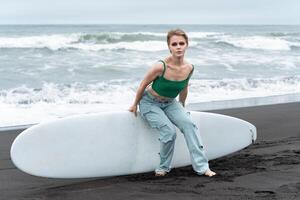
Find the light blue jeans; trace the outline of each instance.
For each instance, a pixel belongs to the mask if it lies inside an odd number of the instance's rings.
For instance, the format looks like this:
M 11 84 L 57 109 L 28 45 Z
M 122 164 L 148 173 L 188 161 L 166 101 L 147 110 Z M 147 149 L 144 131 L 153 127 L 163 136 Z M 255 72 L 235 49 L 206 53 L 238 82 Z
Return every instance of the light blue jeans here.
M 198 128 L 192 121 L 190 115 L 180 103 L 175 99 L 170 100 L 162 102 L 155 97 L 147 91 L 145 91 L 141 100 L 140 99 L 139 107 L 141 115 L 148 123 L 151 127 L 156 129 L 159 131 L 160 151 L 160 164 L 156 171 L 162 171 L 169 172 L 171 169 L 171 163 L 174 151 L 174 147 L 176 136 L 176 132 L 175 125 L 179 128 L 184 135 L 190 155 L 193 168 L 196 173 L 201 174 L 205 173 L 206 170 L 209 169 L 208 160 L 205 154 L 203 147 L 202 140 L 199 141 L 197 136 L 198 132 Z

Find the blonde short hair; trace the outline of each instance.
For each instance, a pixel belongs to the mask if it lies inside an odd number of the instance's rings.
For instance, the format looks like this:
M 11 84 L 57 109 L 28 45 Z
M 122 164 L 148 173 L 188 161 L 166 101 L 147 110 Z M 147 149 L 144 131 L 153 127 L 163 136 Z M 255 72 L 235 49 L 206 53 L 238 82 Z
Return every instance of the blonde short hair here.
M 170 41 L 171 37 L 175 35 L 177 36 L 181 36 L 185 38 L 187 44 L 188 46 L 188 37 L 186 33 L 181 29 L 173 29 L 175 30 L 170 30 L 167 35 L 167 41 L 168 45 L 170 45 Z

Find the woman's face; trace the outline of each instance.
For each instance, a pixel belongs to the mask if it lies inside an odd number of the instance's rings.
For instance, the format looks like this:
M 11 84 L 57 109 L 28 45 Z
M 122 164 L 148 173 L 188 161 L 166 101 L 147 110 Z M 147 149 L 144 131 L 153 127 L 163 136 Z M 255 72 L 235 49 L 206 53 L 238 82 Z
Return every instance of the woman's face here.
M 188 46 L 184 37 L 183 36 L 179 36 L 175 35 L 170 38 L 169 48 L 171 52 L 172 55 L 176 57 L 180 57 L 184 56 L 185 52 L 185 51 Z

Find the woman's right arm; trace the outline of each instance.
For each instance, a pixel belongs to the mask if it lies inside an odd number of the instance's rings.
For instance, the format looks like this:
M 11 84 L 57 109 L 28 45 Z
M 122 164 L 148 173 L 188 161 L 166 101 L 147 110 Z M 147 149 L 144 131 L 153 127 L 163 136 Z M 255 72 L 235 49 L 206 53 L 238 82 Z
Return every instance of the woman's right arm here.
M 136 95 L 135 100 L 133 104 L 129 109 L 129 111 L 134 113 L 137 117 L 137 106 L 142 97 L 143 93 L 145 89 L 156 77 L 161 75 L 163 71 L 163 65 L 160 61 L 159 63 L 154 64 L 149 70 L 146 74 L 144 78 L 141 82 L 138 88 Z

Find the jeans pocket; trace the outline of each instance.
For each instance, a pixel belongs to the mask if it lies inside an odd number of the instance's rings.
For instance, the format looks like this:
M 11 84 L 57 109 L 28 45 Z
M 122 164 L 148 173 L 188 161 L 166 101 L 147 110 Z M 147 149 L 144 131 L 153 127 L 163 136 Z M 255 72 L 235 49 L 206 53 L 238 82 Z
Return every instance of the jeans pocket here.
M 145 102 L 140 102 L 139 107 L 140 113 L 143 119 L 144 117 L 145 119 L 145 115 L 151 111 L 151 107 L 153 106 Z

